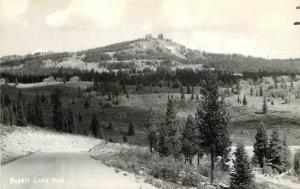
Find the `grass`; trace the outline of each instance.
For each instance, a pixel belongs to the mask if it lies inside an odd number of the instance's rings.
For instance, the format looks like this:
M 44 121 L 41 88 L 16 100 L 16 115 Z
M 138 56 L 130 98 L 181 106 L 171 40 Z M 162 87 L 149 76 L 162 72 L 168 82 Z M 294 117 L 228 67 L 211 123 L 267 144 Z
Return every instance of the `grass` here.
M 102 143 L 93 148 L 90 153 L 92 157 L 96 159 L 101 161 L 107 165 L 110 166 L 133 173 L 142 177 L 152 184 L 164 188 L 200 187 L 204 187 L 204 185 L 209 185 L 209 178 L 207 175 L 209 171 L 208 160 L 203 159 L 199 167 L 188 164 L 186 164 L 182 161 L 176 161 L 170 157 L 161 157 L 155 153 L 150 153 L 147 148 L 136 146 L 118 145 L 116 144 Z M 228 171 L 227 173 L 224 172 L 217 166 L 215 171 L 216 175 L 216 181 L 226 183 L 228 178 L 229 177 L 224 177 L 224 174 L 228 175 Z M 164 184 L 158 181 L 163 179 Z

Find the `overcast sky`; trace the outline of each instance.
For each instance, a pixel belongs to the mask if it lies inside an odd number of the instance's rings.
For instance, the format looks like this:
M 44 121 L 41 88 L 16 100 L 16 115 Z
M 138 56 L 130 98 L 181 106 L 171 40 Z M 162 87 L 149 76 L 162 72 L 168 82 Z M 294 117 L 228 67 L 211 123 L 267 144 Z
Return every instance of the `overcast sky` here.
M 294 21 L 300 21 L 300 10 L 296 10 L 296 6 L 300 4 L 300 0 L 0 0 L 0 55 L 33 53 L 38 50 L 65 51 L 73 51 L 102 46 L 116 42 L 140 38 L 149 33 L 156 35 L 162 32 L 166 37 L 189 47 L 210 52 L 233 53 L 274 58 L 291 58 L 300 57 L 300 26 L 293 26 Z

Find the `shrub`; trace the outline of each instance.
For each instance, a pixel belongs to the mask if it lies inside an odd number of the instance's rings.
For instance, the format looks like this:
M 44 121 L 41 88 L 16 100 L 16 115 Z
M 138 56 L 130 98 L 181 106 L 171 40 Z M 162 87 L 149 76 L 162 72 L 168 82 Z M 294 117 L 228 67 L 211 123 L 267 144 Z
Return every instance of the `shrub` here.
M 173 159 L 168 157 L 169 158 L 164 158 L 159 162 L 153 165 L 150 171 L 150 175 L 154 176 L 156 178 L 161 179 L 167 181 L 174 182 L 178 182 L 180 179 L 180 173 L 183 167 L 183 164 L 179 162 L 174 162 L 174 160 Z
M 108 108 L 108 107 L 112 107 L 112 103 L 110 102 L 105 102 L 103 106 L 103 107 Z
M 198 173 L 190 170 L 187 170 L 182 177 L 182 185 L 187 186 L 197 186 L 199 183 L 200 179 L 198 174 L 196 174 Z
M 294 161 L 294 170 L 296 175 L 300 175 L 300 152 L 298 152 L 295 154 Z
M 272 175 L 273 174 L 273 170 L 272 167 L 268 166 L 264 166 L 262 171 L 264 175 L 265 174 L 268 175 Z

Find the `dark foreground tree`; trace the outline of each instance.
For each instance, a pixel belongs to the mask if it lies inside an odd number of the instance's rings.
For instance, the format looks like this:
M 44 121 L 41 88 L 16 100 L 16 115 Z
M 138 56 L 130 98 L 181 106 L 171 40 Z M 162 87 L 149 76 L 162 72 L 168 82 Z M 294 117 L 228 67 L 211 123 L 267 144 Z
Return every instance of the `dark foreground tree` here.
M 195 155 L 198 151 L 198 141 L 199 135 L 198 137 L 198 132 L 194 119 L 190 114 L 187 118 L 187 120 L 184 128 L 182 134 L 182 151 L 185 158 L 185 162 L 187 162 L 187 161 L 191 164 L 192 164 L 192 160 Z
M 265 96 L 263 99 L 262 112 L 264 114 L 266 114 L 268 110 L 267 106 L 267 102 Z
M 67 122 L 66 126 L 68 127 L 65 128 L 65 132 L 72 133 L 74 133 L 75 129 L 74 118 L 73 112 L 71 108 L 71 106 L 70 104 L 67 112 L 67 118 L 66 122 L 67 120 L 66 124 Z
M 59 131 L 63 130 L 64 126 L 64 117 L 62 109 L 62 105 L 60 99 L 60 92 L 58 88 L 57 87 L 52 95 L 53 111 L 53 115 L 52 122 L 53 128 Z
M 268 158 L 270 163 L 273 165 L 281 165 L 281 158 L 282 146 L 283 143 L 281 139 L 280 140 L 279 131 L 276 129 L 275 129 L 272 134 L 270 139 L 269 148 Z
M 24 110 L 23 102 L 24 102 L 23 96 L 20 90 L 19 90 L 17 102 L 16 113 L 16 125 L 19 126 L 26 126 L 27 122 L 26 116 Z
M 131 136 L 135 135 L 135 131 L 134 126 L 131 119 L 130 118 L 129 122 L 127 135 L 130 136 Z
M 245 93 L 243 99 L 243 105 L 247 105 L 248 104 Z
M 181 141 L 182 140 L 179 140 L 181 134 L 178 131 L 178 124 L 176 123 L 176 119 L 175 102 L 172 96 L 168 96 L 167 110 L 166 113 L 165 122 L 160 125 L 158 137 L 158 149 L 160 156 L 167 156 L 172 155 L 177 158 L 178 158 L 179 153 L 179 149 Z
M 99 128 L 100 126 L 98 120 L 95 113 L 94 115 L 93 113 L 92 117 L 91 126 L 90 124 L 90 129 L 92 133 L 94 136 L 94 137 L 98 137 Z
M 150 152 L 154 152 L 152 151 L 158 147 L 156 147 L 157 141 L 157 129 L 155 119 L 155 114 L 152 108 L 150 108 L 147 115 L 145 122 L 145 126 L 148 130 L 148 131 L 149 148 Z
M 257 128 L 257 132 L 255 137 L 254 150 L 254 155 L 258 162 L 261 168 L 263 168 L 265 165 L 267 159 L 268 147 L 268 139 L 266 131 L 263 125 L 261 125 Z
M 234 152 L 235 158 L 235 160 L 233 160 L 234 166 L 233 164 L 233 168 L 230 179 L 230 189 L 254 189 L 254 175 L 252 172 L 252 168 L 250 162 L 250 161 L 246 152 L 243 144 L 238 144 L 237 147 L 235 154 Z
M 39 125 L 37 126 L 44 127 L 45 125 L 45 123 L 42 110 L 41 103 L 41 99 L 39 95 L 37 94 L 36 93 L 35 99 L 33 103 L 34 113 L 34 124 Z
M 293 164 L 295 174 L 299 176 L 300 176 L 300 151 L 299 151 L 295 154 L 294 159 L 294 166 Z
M 223 100 L 219 97 L 218 90 L 218 86 L 216 81 L 216 77 L 213 73 L 208 71 L 205 77 L 205 81 L 201 90 L 202 96 L 203 94 L 203 99 L 200 103 L 195 116 L 197 127 L 199 131 L 201 144 L 200 145 L 206 153 L 210 153 L 211 163 L 211 178 L 210 180 L 212 184 L 214 180 L 214 172 L 216 157 L 220 155 L 222 164 L 226 169 L 226 164 L 229 160 L 228 156 L 229 157 L 231 142 L 229 138 L 228 127 L 229 117 Z

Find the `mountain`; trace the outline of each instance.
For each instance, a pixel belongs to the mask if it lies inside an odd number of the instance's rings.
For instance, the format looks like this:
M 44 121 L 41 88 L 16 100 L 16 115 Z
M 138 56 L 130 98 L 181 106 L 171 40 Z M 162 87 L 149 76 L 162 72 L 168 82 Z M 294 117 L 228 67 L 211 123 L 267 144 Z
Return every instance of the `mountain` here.
M 198 50 L 194 50 L 186 47 L 170 39 L 166 38 L 160 33 L 157 38 L 151 35 L 147 35 L 143 38 L 113 44 L 102 47 L 84 50 L 77 52 L 46 53 L 48 54 L 37 53 L 28 55 L 22 57 L 18 56 L 3 57 L 0 59 L 1 67 L 22 66 L 58 67 L 84 69 L 89 70 L 93 69 L 99 72 L 111 70 L 126 69 L 134 69 L 142 71 L 145 69 L 155 70 L 161 66 L 167 66 L 172 68 L 173 70 L 185 68 L 200 69 L 204 66 L 230 72 L 241 73 L 246 71 L 251 72 L 267 71 L 268 72 L 285 72 L 300 73 L 300 59 L 267 59 L 236 54 L 226 54 L 210 53 Z

